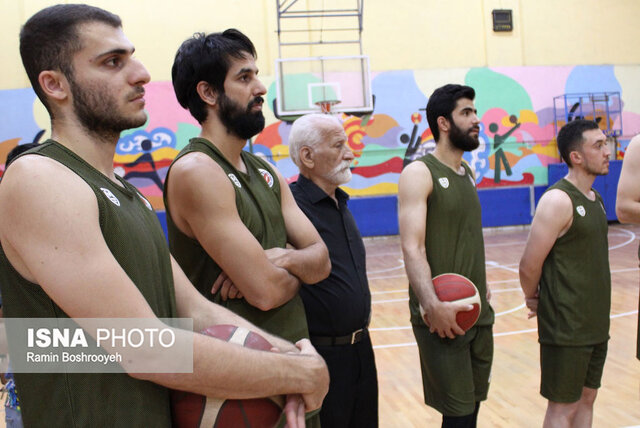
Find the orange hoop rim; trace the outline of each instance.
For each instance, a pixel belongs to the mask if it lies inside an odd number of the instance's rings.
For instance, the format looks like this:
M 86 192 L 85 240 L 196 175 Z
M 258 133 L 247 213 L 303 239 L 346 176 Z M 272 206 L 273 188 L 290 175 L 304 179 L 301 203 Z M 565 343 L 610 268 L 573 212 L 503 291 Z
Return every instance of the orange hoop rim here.
M 327 114 L 331 114 L 331 110 L 332 106 L 337 104 L 341 102 L 338 100 L 322 100 L 324 101 L 319 101 L 315 102 L 315 105 L 319 106 L 322 112 L 323 113 Z

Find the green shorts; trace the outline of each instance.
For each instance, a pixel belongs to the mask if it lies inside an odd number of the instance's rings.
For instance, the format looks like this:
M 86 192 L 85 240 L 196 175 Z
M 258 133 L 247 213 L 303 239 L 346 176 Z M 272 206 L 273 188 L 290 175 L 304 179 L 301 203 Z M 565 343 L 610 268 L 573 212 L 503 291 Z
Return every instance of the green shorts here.
M 442 339 L 436 334 L 431 334 L 425 324 L 413 324 L 413 330 L 418 346 L 420 356 L 425 403 L 446 416 L 464 416 L 474 413 L 476 402 L 486 400 L 488 392 L 493 354 L 493 341 L 492 326 L 473 326 L 465 335 L 450 339 Z
M 572 403 L 578 401 L 582 394 L 583 387 L 595 389 L 600 388 L 604 364 L 606 358 L 608 342 L 587 346 L 570 346 L 540 345 L 541 379 L 540 394 L 552 402 L 565 403 Z

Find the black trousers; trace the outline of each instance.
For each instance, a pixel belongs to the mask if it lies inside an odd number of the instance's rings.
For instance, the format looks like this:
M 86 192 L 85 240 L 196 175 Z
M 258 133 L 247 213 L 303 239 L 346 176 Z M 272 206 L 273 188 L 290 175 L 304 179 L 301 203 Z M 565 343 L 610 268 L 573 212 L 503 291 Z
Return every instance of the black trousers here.
M 328 393 L 324 400 L 320 414 L 322 428 L 378 428 L 378 392 L 377 373 L 374 355 L 370 338 L 368 332 L 360 342 L 352 345 L 324 346 L 316 346 L 317 351 L 326 361 L 330 376 L 330 384 Z

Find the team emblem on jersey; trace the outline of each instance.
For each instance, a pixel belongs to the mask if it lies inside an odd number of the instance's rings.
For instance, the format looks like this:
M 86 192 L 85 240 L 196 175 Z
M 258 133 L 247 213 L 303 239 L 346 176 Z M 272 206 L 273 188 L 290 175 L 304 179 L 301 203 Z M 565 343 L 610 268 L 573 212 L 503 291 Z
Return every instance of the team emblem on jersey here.
M 242 186 L 240 182 L 237 178 L 233 173 L 229 173 L 228 176 L 235 185 L 239 188 L 243 187 Z
M 438 181 L 443 188 L 445 188 L 445 189 L 449 187 L 449 182 L 447 177 L 442 177 L 438 179 Z
M 580 205 L 576 207 L 576 210 L 580 216 L 584 217 L 586 213 L 586 212 L 585 208 L 581 205 Z
M 264 169 L 259 168 L 258 170 L 261 174 L 270 188 L 273 187 L 274 181 L 274 179 L 271 173 L 268 171 Z
M 100 188 L 100 189 L 111 202 L 117 206 L 119 206 L 121 205 L 119 200 L 118 199 L 109 189 L 105 188 Z
M 140 193 L 138 191 L 138 195 L 145 205 L 149 210 L 153 211 L 153 208 L 149 201 Z

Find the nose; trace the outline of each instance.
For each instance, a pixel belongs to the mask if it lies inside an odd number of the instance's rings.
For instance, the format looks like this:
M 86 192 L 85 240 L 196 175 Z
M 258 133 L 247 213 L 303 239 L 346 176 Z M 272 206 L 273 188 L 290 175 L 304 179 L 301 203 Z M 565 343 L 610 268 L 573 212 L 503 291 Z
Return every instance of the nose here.
M 132 58 L 131 61 L 132 64 L 131 81 L 133 85 L 144 85 L 150 82 L 150 75 L 148 71 L 141 61 L 135 58 Z
M 257 84 L 256 85 L 254 91 L 254 96 L 263 96 L 266 94 L 267 90 L 263 83 L 258 79 L 256 79 Z
M 355 157 L 354 153 L 353 152 L 348 145 L 345 144 L 344 147 L 344 154 L 343 159 L 346 160 L 352 161 Z

